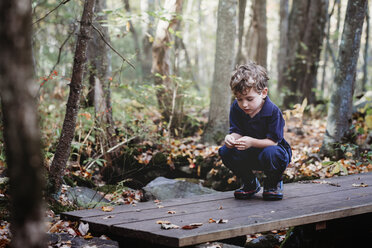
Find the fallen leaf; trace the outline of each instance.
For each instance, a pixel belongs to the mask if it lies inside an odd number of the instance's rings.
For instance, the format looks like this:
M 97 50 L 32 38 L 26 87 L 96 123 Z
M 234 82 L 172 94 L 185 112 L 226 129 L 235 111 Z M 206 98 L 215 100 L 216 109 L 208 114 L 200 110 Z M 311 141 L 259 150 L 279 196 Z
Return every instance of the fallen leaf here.
M 109 215 L 105 217 L 102 219 L 107 219 L 114 218 L 116 216 L 114 215 Z
M 89 232 L 88 234 L 83 236 L 84 239 L 92 239 L 93 237 Z
M 171 229 L 176 229 L 181 228 L 179 226 L 172 224 L 161 224 L 161 228 L 166 230 Z
M 189 230 L 194 229 L 199 227 L 197 226 L 186 225 L 182 227 L 182 229 Z
M 359 184 L 355 184 L 355 183 L 351 185 L 354 187 L 368 187 L 368 184 L 361 183 Z
M 209 221 L 209 223 L 216 223 L 216 221 L 214 219 L 210 218 Z
M 158 224 L 171 224 L 171 222 L 166 220 L 159 220 L 155 222 Z
M 88 223 L 84 224 L 82 221 L 79 225 L 78 230 L 82 236 L 84 236 L 88 233 L 89 229 L 89 225 Z
M 194 226 L 198 227 L 203 225 L 203 223 L 191 223 L 190 226 Z
M 105 212 L 110 212 L 114 210 L 114 207 L 110 206 L 104 206 L 100 209 Z
M 228 222 L 229 221 L 225 219 L 221 219 L 215 222 L 218 224 L 223 224 Z
M 171 210 L 166 213 L 170 214 L 176 214 L 176 211 L 171 211 Z

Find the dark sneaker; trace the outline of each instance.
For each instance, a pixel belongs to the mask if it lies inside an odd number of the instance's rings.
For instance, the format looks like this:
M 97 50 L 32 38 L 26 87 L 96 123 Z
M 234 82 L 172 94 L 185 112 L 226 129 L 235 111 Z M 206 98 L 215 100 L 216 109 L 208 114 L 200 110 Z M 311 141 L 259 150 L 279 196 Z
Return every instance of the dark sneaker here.
M 234 195 L 235 198 L 238 199 L 247 199 L 251 198 L 254 194 L 259 192 L 261 188 L 260 185 L 260 184 L 256 177 L 251 183 L 247 184 L 243 184 L 243 186 L 239 189 L 235 190 Z
M 264 187 L 263 194 L 263 199 L 266 200 L 282 200 L 283 196 L 283 181 L 281 179 L 275 186 L 269 185 L 271 184 L 266 185 L 265 183 Z

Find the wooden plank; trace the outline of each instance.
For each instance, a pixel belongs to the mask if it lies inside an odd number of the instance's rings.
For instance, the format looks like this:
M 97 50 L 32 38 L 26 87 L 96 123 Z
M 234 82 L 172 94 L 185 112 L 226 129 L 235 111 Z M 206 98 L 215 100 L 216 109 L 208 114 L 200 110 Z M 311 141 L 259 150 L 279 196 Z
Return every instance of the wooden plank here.
M 136 206 L 132 205 L 126 205 L 116 206 L 114 210 L 108 213 L 104 212 L 99 209 L 90 209 L 60 213 L 62 219 L 77 221 L 83 218 L 103 216 L 111 215 L 115 215 L 121 213 L 132 213 L 137 211 L 141 211 L 147 209 L 156 209 L 158 206 L 152 202 L 147 202 L 143 203 L 138 203 Z M 199 196 L 196 196 L 188 198 L 180 199 L 172 199 L 164 201 L 161 205 L 165 207 L 168 207 L 180 205 L 192 204 L 196 202 L 203 202 L 220 200 L 225 199 L 230 199 L 233 193 L 231 192 L 220 192 L 216 193 Z M 316 184 L 303 184 L 294 183 L 290 184 L 284 184 L 285 193 L 285 197 L 298 197 L 300 193 L 305 194 L 310 194 Z M 362 177 L 366 177 L 368 173 L 360 174 L 343 177 L 336 177 L 325 180 L 331 183 L 339 183 L 343 187 L 348 184 L 352 181 L 358 181 L 358 178 Z M 323 190 L 323 192 L 338 190 L 328 186 L 318 186 L 319 190 Z M 317 181 L 323 181 L 322 179 Z
M 247 206 L 233 209 L 226 209 L 179 216 L 175 216 L 168 218 L 172 223 L 180 226 L 196 222 L 205 222 L 203 226 L 193 230 L 182 230 L 178 229 L 170 230 L 162 230 L 158 224 L 153 220 L 117 225 L 113 226 L 111 230 L 113 234 L 129 237 L 143 239 L 160 244 L 177 247 L 196 244 L 216 240 L 239 236 L 246 234 L 297 225 L 333 219 L 372 211 L 372 197 L 371 190 L 367 188 L 360 188 L 356 189 L 350 189 L 346 192 L 339 191 L 330 195 L 325 194 L 317 196 L 305 197 L 302 202 L 300 198 L 294 198 L 288 201 L 276 202 L 262 202 L 261 207 L 253 209 L 248 203 Z M 227 219 L 230 221 L 225 224 L 206 223 L 210 218 L 216 219 Z M 245 212 L 250 213 L 246 215 L 241 215 Z M 288 203 L 283 206 L 284 202 Z
M 372 199 L 368 198 L 372 193 L 372 187 L 362 188 L 351 187 L 353 183 L 358 184 L 362 183 L 372 185 L 372 173 L 365 173 L 343 177 L 334 177 L 325 181 L 329 183 L 338 183 L 340 187 L 331 186 L 327 184 L 316 184 L 312 183 L 304 184 L 297 183 L 284 185 L 285 189 L 285 196 L 283 201 L 273 202 L 266 202 L 261 200 L 261 195 L 256 196 L 252 199 L 247 201 L 234 200 L 232 192 L 224 192 L 183 199 L 174 199 L 165 201 L 161 204 L 165 207 L 160 209 L 153 202 L 139 203 L 136 207 L 127 205 L 116 207 L 113 212 L 103 212 L 99 210 L 87 210 L 64 213 L 64 218 L 70 219 L 74 218 L 89 222 L 91 231 L 100 231 L 117 235 L 142 239 L 152 242 L 170 246 L 184 246 L 243 235 L 251 233 L 326 220 L 336 218 L 344 217 L 362 213 L 371 212 Z M 159 225 L 154 222 L 161 218 L 166 218 L 174 224 L 183 225 L 204 220 L 223 218 L 228 219 L 229 223 L 212 226 L 208 223 L 195 230 L 161 230 Z M 168 209 L 176 211 L 175 215 L 166 214 Z M 248 212 L 249 214 L 242 217 L 241 212 Z M 276 219 L 270 216 L 275 213 Z M 217 209 L 222 205 L 222 210 Z M 110 214 L 113 218 L 107 218 Z

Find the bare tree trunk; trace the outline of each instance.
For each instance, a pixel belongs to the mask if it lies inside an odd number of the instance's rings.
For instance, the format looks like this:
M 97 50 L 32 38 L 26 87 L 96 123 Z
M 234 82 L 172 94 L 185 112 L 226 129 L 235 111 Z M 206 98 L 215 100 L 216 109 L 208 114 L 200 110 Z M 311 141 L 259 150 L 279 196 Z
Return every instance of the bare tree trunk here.
M 86 64 L 86 54 L 88 41 L 91 33 L 91 29 L 94 5 L 95 5 L 95 0 L 85 0 L 84 8 L 81 20 L 80 33 L 78 37 L 75 53 L 72 76 L 70 87 L 70 91 L 67 103 L 65 117 L 62 128 L 61 134 L 51 166 L 48 187 L 48 193 L 55 196 L 59 193 L 62 183 L 62 179 L 64 172 L 64 170 L 70 154 L 71 145 L 74 135 L 77 116 L 79 109 L 79 101 L 82 85 L 82 81 L 85 62 Z
M 362 93 L 366 92 L 366 86 L 368 79 L 368 62 L 369 58 L 368 54 L 369 46 L 369 35 L 370 29 L 369 20 L 370 22 L 369 11 L 368 3 L 367 1 L 366 18 L 365 20 L 366 24 L 366 28 L 365 30 L 366 34 L 365 39 L 364 56 L 363 75 L 362 84 L 362 88 L 361 86 Z
M 207 80 L 206 80 L 204 68 L 205 60 L 202 53 L 203 48 L 202 29 L 203 26 L 202 21 L 202 15 L 201 4 L 202 0 L 197 0 L 198 18 L 198 23 L 199 27 L 197 30 L 196 50 L 196 58 L 198 71 L 197 76 L 197 84 L 200 89 L 200 85 L 205 85 Z
M 154 75 L 154 79 L 155 85 L 160 86 L 157 92 L 157 97 L 159 108 L 165 121 L 169 122 L 172 114 L 172 105 L 173 93 L 175 89 L 170 77 L 171 74 L 170 69 L 169 48 L 169 44 L 171 40 L 171 36 L 169 32 L 169 28 L 174 29 L 177 25 L 178 20 L 176 15 L 181 13 L 183 0 L 166 0 L 165 3 L 164 8 L 168 13 L 169 17 L 165 17 L 171 21 L 159 20 L 157 28 L 155 38 L 153 45 L 152 60 L 152 72 Z
M 110 78 L 111 74 L 111 60 L 108 47 L 97 31 L 92 32 L 92 38 L 88 44 L 88 56 L 90 71 L 90 84 L 93 85 L 94 93 L 94 101 L 96 125 L 101 129 L 106 131 L 105 133 L 99 132 L 97 136 L 105 154 L 104 158 L 106 161 L 106 166 L 112 166 L 117 167 L 116 162 L 119 156 L 119 152 L 115 151 L 110 153 L 106 153 L 107 150 L 117 145 L 117 141 L 114 128 L 114 123 L 112 115 L 111 100 Z M 96 0 L 95 8 L 96 18 L 94 25 L 100 30 L 101 34 L 105 36 L 105 40 L 109 42 L 108 28 L 101 25 L 100 23 L 106 20 L 107 16 L 98 13 L 102 12 L 106 7 L 106 0 Z
M 360 47 L 361 36 L 363 28 L 363 22 L 365 17 L 367 5 L 367 0 L 349 0 L 347 7 L 345 21 L 340 46 L 339 53 L 332 94 L 329 106 L 328 112 L 326 133 L 325 134 L 321 151 L 326 156 L 339 158 L 342 154 L 342 152 L 339 148 L 340 144 L 345 141 L 342 139 L 347 136 L 350 129 L 351 121 L 352 107 L 356 70 Z
M 203 137 L 203 142 L 213 144 L 218 143 L 223 140 L 224 136 L 228 132 L 229 118 L 229 112 L 231 100 L 231 95 L 229 85 L 229 80 L 235 61 L 235 51 L 234 51 L 236 35 L 236 18 L 237 0 L 220 0 L 218 6 L 216 51 L 215 58 L 214 73 L 212 85 L 210 106 L 208 122 L 205 129 Z
M 286 77 L 284 81 L 286 87 L 290 90 L 290 94 L 285 96 L 284 101 L 284 105 L 289 108 L 291 104 L 300 102 L 306 97 L 311 104 L 315 101 L 315 94 L 313 90 L 316 86 L 316 78 L 321 49 L 324 36 L 324 29 L 327 18 L 328 4 L 328 0 L 316 0 L 306 1 L 302 0 L 300 1 L 294 1 L 288 31 L 290 33 L 296 30 L 293 36 L 289 36 L 290 38 L 287 53 L 288 60 L 285 68 Z
M 144 28 L 143 26 L 144 31 L 144 35 L 142 39 L 143 53 L 143 62 L 142 66 L 143 74 L 143 78 L 148 78 L 151 76 L 152 58 L 152 42 L 154 34 L 154 30 L 153 26 L 154 22 L 154 17 L 150 16 L 151 15 L 146 14 L 147 18 L 145 22 L 147 22 L 145 26 Z M 154 11 L 155 7 L 155 0 L 141 0 L 141 8 L 142 12 L 145 12 Z
M 287 58 L 287 54 L 286 54 L 288 43 L 288 35 L 287 37 L 288 29 L 289 7 L 288 0 L 280 0 L 280 24 L 279 28 L 280 32 L 280 43 L 279 47 L 277 63 L 278 77 L 278 87 L 277 87 L 281 92 L 282 88 L 284 79 L 284 70 Z
M 268 42 L 267 38 L 266 13 L 266 0 L 252 0 L 252 14 L 251 22 L 246 35 L 246 46 L 248 53 L 248 58 L 265 67 L 267 67 L 267 48 Z
M 141 82 L 144 79 L 142 78 L 143 74 L 143 57 L 142 59 L 143 53 L 141 49 L 140 44 L 138 37 L 137 31 L 135 29 L 131 20 L 128 21 L 129 25 L 129 31 L 130 31 L 132 35 L 135 48 L 135 53 L 136 51 L 137 56 L 136 56 L 138 64 L 139 64 L 141 69 L 139 77 Z M 124 6 L 126 11 L 127 11 L 130 15 L 131 11 L 129 0 L 124 0 Z
M 38 123 L 37 108 L 34 97 L 35 91 L 33 79 L 33 69 L 31 39 L 31 1 L 25 0 L 14 1 L 10 0 L 1 0 L 0 5 L 0 93 L 4 131 L 7 165 L 9 170 L 11 202 L 11 224 L 12 240 L 11 247 L 18 248 L 30 247 L 35 248 L 46 247 L 44 223 L 44 208 L 42 202 L 42 193 L 44 186 L 43 159 L 41 153 L 41 140 Z
M 236 58 L 236 64 L 241 64 L 245 62 L 246 60 L 243 55 L 242 51 L 243 43 L 244 26 L 245 12 L 246 8 L 247 0 L 240 0 L 238 4 L 239 8 L 238 17 L 238 46 Z

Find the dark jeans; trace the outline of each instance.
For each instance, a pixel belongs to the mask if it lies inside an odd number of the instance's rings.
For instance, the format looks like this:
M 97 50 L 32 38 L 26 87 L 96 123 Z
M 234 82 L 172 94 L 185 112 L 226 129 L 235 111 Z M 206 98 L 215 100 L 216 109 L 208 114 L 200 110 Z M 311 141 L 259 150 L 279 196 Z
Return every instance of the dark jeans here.
M 264 172 L 268 179 L 274 183 L 276 183 L 282 179 L 282 175 L 290 161 L 289 155 L 284 148 L 278 145 L 272 146 L 267 147 L 263 149 L 255 148 L 251 148 L 244 150 L 240 151 L 235 148 L 227 148 L 224 144 L 219 150 L 219 154 L 221 157 L 224 165 L 230 169 L 234 174 L 242 179 L 244 184 L 252 181 L 255 177 L 252 171 L 255 170 Z

